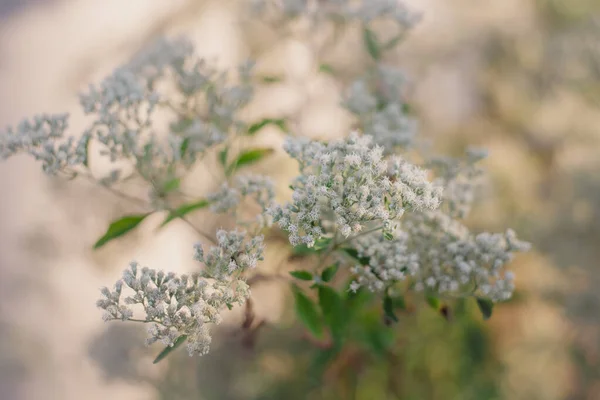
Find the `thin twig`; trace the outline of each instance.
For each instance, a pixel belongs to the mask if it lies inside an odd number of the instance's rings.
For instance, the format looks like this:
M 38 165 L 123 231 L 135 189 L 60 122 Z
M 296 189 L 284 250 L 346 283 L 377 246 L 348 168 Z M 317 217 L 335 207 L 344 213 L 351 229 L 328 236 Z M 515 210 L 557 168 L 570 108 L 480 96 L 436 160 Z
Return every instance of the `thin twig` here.
M 146 208 L 148 207 L 148 202 L 140 198 L 126 194 L 111 187 L 101 183 L 94 177 L 91 174 L 72 171 L 79 176 L 81 176 L 85 178 L 89 181 L 103 188 L 111 193 L 116 196 Z
M 183 221 L 189 226 L 197 233 L 202 236 L 211 241 L 212 244 L 217 245 L 217 241 L 215 237 L 214 239 L 213 236 L 203 231 L 198 227 L 195 225 L 185 217 L 183 216 L 179 216 L 179 218 Z

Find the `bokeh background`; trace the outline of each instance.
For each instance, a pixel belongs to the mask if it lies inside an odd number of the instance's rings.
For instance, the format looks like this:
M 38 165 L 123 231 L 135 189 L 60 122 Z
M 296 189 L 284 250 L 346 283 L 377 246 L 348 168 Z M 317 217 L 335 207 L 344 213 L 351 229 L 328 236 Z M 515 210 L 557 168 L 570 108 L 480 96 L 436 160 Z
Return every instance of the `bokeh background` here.
M 261 331 L 251 349 L 232 333 L 241 316 L 235 314 L 219 329 L 211 355 L 198 359 L 179 354 L 156 366 L 150 363 L 157 350 L 144 348 L 142 328 L 103 323 L 95 304 L 99 287 L 113 282 L 132 258 L 155 268 L 183 271 L 192 269 L 191 246 L 197 239 L 185 225 L 174 224 L 157 235 L 152 220 L 131 236 L 95 253 L 90 248 L 111 220 L 133 209 L 86 182 L 47 179 L 33 161 L 19 157 L 0 164 L 0 399 L 8 399 L 306 399 L 461 399 L 600 400 L 600 71 L 600 0 L 508 0 L 491 2 L 470 0 L 406 0 L 424 19 L 387 61 L 403 67 L 410 78 L 409 97 L 421 121 L 421 135 L 431 139 L 436 148 L 455 154 L 468 143 L 488 147 L 489 188 L 468 222 L 473 229 L 497 231 L 512 227 L 535 247 L 514 261 L 518 289 L 514 300 L 495 308 L 493 318 L 485 324 L 477 314 L 466 311 L 450 323 L 428 309 L 401 317 L 394 360 L 366 359 L 364 354 L 350 351 L 323 371 L 314 364 L 319 351 L 311 348 L 298 333 L 285 286 L 266 282 L 253 289 L 256 313 L 273 324 Z M 286 78 L 260 89 L 248 112 L 249 119 L 268 116 L 291 118 L 295 131 L 314 137 L 341 136 L 353 124 L 350 116 L 339 107 L 341 81 L 320 73 L 308 40 L 277 36 L 241 10 L 241 0 L 36 0 L 0 0 L 0 125 L 14 124 L 23 117 L 42 112 L 73 112 L 72 131 L 84 126 L 77 102 L 77 92 L 102 77 L 157 35 L 186 33 L 196 44 L 200 54 L 227 69 L 250 57 L 258 59 L 258 70 Z M 364 66 L 368 57 L 355 43 L 361 38 L 350 35 L 327 55 L 327 62 L 348 75 Z M 258 169 L 277 172 L 281 180 L 293 173 L 293 165 L 282 154 Z M 266 143 L 282 143 L 281 133 L 265 128 L 256 140 Z M 275 265 L 288 256 L 274 245 L 268 252 Z M 200 168 L 194 175 L 200 187 L 210 180 Z

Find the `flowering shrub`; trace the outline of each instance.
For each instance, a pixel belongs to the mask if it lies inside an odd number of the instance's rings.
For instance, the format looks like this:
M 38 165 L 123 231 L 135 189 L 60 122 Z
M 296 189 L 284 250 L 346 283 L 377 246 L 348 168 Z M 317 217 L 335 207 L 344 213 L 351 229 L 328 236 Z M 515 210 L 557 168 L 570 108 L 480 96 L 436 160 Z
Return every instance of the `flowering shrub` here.
M 193 45 L 184 38 L 162 39 L 81 95 L 80 103 L 92 122 L 78 139 L 65 136 L 68 125 L 67 115 L 41 115 L 0 134 L 0 155 L 5 158 L 25 152 L 35 157 L 48 175 L 84 176 L 124 198 L 150 205 L 152 212 L 167 211 L 163 226 L 175 219 L 187 220 L 187 215 L 203 208 L 233 218 L 239 228 L 229 231 L 219 229 L 214 236 L 196 229 L 211 246 L 196 245 L 194 258 L 200 266 L 192 275 L 179 275 L 130 264 L 112 290 L 103 287 L 97 306 L 104 311 L 104 319 L 149 323 L 149 344 L 160 341 L 166 346 L 157 361 L 185 342 L 190 355 L 207 353 L 211 342 L 210 324 L 220 324 L 224 310 L 245 304 L 251 295 L 250 284 L 263 259 L 265 235 L 284 233 L 294 254 L 307 258 L 307 268 L 290 273 L 298 283 L 292 285 L 298 317 L 313 335 L 320 338 L 327 329 L 337 348 L 350 338 L 347 327 L 356 308 L 370 306 L 351 300 L 361 292 L 370 291 L 380 300 L 382 319 L 391 324 L 409 295 L 426 299 L 436 310 L 446 309 L 445 302 L 458 297 L 474 297 L 485 318 L 490 317 L 493 303 L 511 298 L 514 274 L 504 268 L 516 252 L 527 250 L 528 245 L 518 240 L 512 229 L 504 233 L 473 233 L 460 221 L 468 215 L 481 171 L 477 163 L 486 156 L 484 151 L 469 148 L 462 160 L 414 153 L 418 147 L 417 125 L 402 93 L 405 79 L 401 71 L 383 62 L 383 53 L 395 47 L 418 18 L 396 2 L 383 0 L 358 2 L 285 0 L 280 4 L 263 1 L 253 2 L 253 11 L 272 24 L 303 18 L 316 27 L 331 23 L 360 27 L 371 67 L 348 85 L 342 105 L 356 118 L 356 128 L 344 138 L 327 142 L 290 135 L 283 148 L 298 163 L 300 172 L 290 183 L 291 199 L 282 205 L 275 200 L 275 183 L 270 177 L 242 173 L 245 167 L 268 157 L 275 149 L 250 147 L 234 152 L 243 136 L 251 135 L 272 123 L 287 131 L 286 119 L 267 119 L 253 123 L 242 120 L 240 111 L 252 101 L 256 82 L 251 62 L 243 64 L 234 74 L 217 71 L 195 55 Z M 217 154 L 224 182 L 218 190 L 192 202 L 173 204 L 182 178 L 208 154 Z M 151 213 L 127 215 L 111 224 L 95 245 L 96 249 L 132 230 Z M 108 176 L 97 178 L 91 173 L 89 145 L 94 142 L 103 146 L 99 156 L 107 157 L 114 167 Z M 135 198 L 119 189 L 120 181 L 137 178 L 148 186 L 147 199 Z M 392 20 L 398 31 L 384 41 L 371 28 L 380 19 Z M 244 201 L 256 203 L 256 211 L 250 220 L 240 210 Z M 167 130 L 154 124 L 158 115 L 171 119 Z M 301 281 L 310 281 L 318 302 L 300 285 Z M 320 68 L 335 74 L 326 64 Z

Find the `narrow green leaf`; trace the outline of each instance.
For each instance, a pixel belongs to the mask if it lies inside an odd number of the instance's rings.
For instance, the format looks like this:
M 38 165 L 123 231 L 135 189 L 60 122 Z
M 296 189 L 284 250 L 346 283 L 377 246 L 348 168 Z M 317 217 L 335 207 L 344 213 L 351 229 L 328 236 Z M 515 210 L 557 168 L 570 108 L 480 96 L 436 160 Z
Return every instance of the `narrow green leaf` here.
M 382 357 L 387 357 L 390 348 L 394 343 L 395 334 L 396 330 L 384 327 L 380 322 L 381 317 L 379 313 L 367 313 L 360 316 L 360 323 L 362 332 L 357 337 L 358 341 L 372 351 L 375 356 Z
M 328 282 L 332 280 L 336 273 L 339 267 L 339 263 L 334 263 L 323 271 L 321 275 L 321 280 L 324 282 Z
M 84 144 L 85 154 L 85 158 L 83 164 L 86 168 L 89 168 L 89 149 L 91 142 L 91 136 L 87 136 L 85 139 Z
M 348 290 L 346 294 L 345 304 L 345 308 L 348 314 L 348 320 L 354 316 L 364 310 L 367 306 L 374 298 L 374 294 L 362 287 L 355 292 Z M 350 283 L 349 281 L 345 287 L 349 287 Z
M 269 125 L 275 125 L 285 132 L 287 129 L 286 124 L 284 119 L 275 119 L 267 118 L 249 126 L 247 132 L 248 135 L 254 135 L 260 130 Z
M 381 51 L 380 46 L 378 42 L 376 34 L 370 29 L 366 26 L 363 30 L 363 40 L 365 45 L 368 52 L 374 60 L 379 60 L 381 56 Z
M 478 307 L 482 314 L 484 320 L 486 320 L 490 318 L 492 314 L 494 304 L 491 300 L 478 297 L 476 300 Z
M 304 294 L 298 287 L 294 286 L 295 307 L 296 313 L 299 318 L 313 335 L 319 338 L 322 336 L 323 328 L 321 318 L 313 301 Z
M 224 169 L 226 167 L 227 161 L 228 152 L 229 148 L 227 147 L 226 147 L 218 153 L 218 158 L 221 165 Z
M 98 249 L 104 245 L 108 242 L 114 239 L 124 235 L 135 228 L 140 223 L 150 214 L 142 214 L 140 215 L 132 215 L 126 216 L 118 220 L 111 223 L 108 229 L 104 235 L 94 244 L 94 249 Z
M 319 251 L 328 248 L 332 240 L 332 238 L 321 238 L 317 240 L 316 239 L 314 246 L 315 251 Z
M 184 157 L 186 153 L 189 146 L 190 139 L 191 138 L 187 137 L 182 142 L 180 149 L 180 156 L 183 157 Z
M 394 237 L 391 233 L 387 232 L 386 231 L 383 235 L 386 240 L 391 241 L 395 238 Z
M 331 287 L 324 285 L 319 285 L 318 289 L 319 305 L 325 320 L 331 331 L 331 335 L 335 342 L 339 344 L 341 342 L 347 321 L 344 310 L 344 303 L 340 295 Z
M 392 297 L 394 310 L 395 309 L 399 309 L 406 310 L 406 304 L 404 296 L 400 295 L 397 295 Z
M 153 362 L 153 364 L 156 364 L 162 360 L 182 344 L 184 343 L 187 338 L 187 335 L 181 335 L 174 341 L 173 346 L 168 346 L 160 352 Z
M 164 184 L 162 189 L 164 194 L 165 193 L 169 193 L 178 189 L 179 189 L 181 181 L 180 178 L 175 178 L 168 181 Z
M 307 245 L 303 244 L 292 247 L 292 251 L 293 255 L 298 256 L 305 256 L 316 253 L 316 251 L 313 246 L 309 248 Z
M 331 65 L 327 64 L 321 64 L 319 67 L 319 71 L 327 74 L 334 75 L 335 75 L 335 71 Z
M 187 214 L 196 210 L 204 208 L 211 203 L 207 200 L 203 199 L 193 203 L 184 204 L 176 209 L 171 211 L 167 217 L 160 226 L 161 228 L 173 220 L 184 216 Z
M 369 265 L 370 261 L 370 257 L 359 257 L 359 254 L 357 250 L 353 248 L 343 248 L 341 250 L 351 257 L 358 261 L 361 265 Z
M 290 275 L 297 279 L 308 281 L 312 281 L 313 279 L 313 274 L 307 271 L 304 271 L 300 270 L 298 271 L 292 271 L 291 270 Z
M 282 77 L 272 76 L 264 76 L 259 79 L 264 83 L 276 83 L 284 81 Z
M 393 322 L 398 322 L 398 319 L 394 312 L 394 304 L 393 300 L 390 296 L 386 295 L 383 300 L 383 306 L 384 314 L 386 318 Z
M 243 152 L 227 167 L 226 171 L 226 175 L 229 176 L 238 168 L 252 164 L 273 153 L 275 151 L 270 148 L 258 148 L 254 149 L 251 149 Z
M 427 295 L 426 298 L 427 303 L 436 311 L 438 311 L 440 307 L 440 301 L 438 297 L 431 295 Z

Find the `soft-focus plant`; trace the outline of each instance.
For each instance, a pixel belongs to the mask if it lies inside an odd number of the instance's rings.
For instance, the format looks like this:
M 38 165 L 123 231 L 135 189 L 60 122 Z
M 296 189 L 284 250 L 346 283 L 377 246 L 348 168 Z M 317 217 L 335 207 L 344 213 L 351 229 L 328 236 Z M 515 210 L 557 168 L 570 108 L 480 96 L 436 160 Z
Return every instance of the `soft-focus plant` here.
M 146 217 L 156 212 L 167 212 L 163 226 L 178 218 L 192 225 L 203 239 L 193 250 L 199 270 L 189 275 L 154 270 L 132 262 L 112 289 L 103 288 L 97 306 L 104 311 L 104 319 L 148 323 L 148 345 L 160 340 L 166 347 L 155 361 L 159 361 L 184 342 L 190 355 L 207 353 L 211 342 L 210 325 L 219 324 L 225 311 L 246 304 L 245 329 L 253 324 L 250 299 L 253 279 L 289 279 L 260 271 L 260 263 L 264 258 L 265 236 L 284 234 L 294 255 L 303 259 L 303 268 L 289 273 L 297 317 L 306 327 L 315 346 L 326 346 L 324 357 L 332 359 L 352 342 L 366 341 L 374 352 L 385 352 L 399 311 L 425 303 L 450 320 L 452 301 L 473 299 L 486 319 L 491 316 L 494 303 L 510 299 L 514 289 L 514 274 L 505 268 L 515 253 L 529 248 L 509 229 L 505 233 L 471 232 L 463 222 L 474 202 L 481 170 L 478 164 L 486 155 L 482 149 L 466 149 L 464 157 L 456 159 L 420 152 L 417 124 L 403 95 L 404 73 L 384 62 L 386 52 L 396 47 L 419 17 L 396 2 L 383 0 L 359 2 L 285 0 L 281 2 L 253 1 L 252 13 L 277 26 L 303 19 L 316 27 L 333 24 L 344 29 L 359 28 L 369 61 L 367 69 L 347 86 L 342 106 L 356 118 L 355 129 L 342 139 L 323 141 L 294 135 L 286 118 L 244 122 L 241 111 L 252 101 L 255 86 L 262 81 L 254 76 L 251 61 L 239 67 L 235 74 L 218 71 L 194 55 L 193 45 L 184 38 L 162 39 L 80 96 L 81 106 L 92 122 L 79 138 L 67 137 L 68 115 L 41 115 L 0 134 L 0 154 L 5 158 L 26 152 L 41 162 L 46 174 L 89 179 L 127 200 L 143 204 L 149 211 L 114 220 L 93 247 L 98 248 L 134 230 Z M 243 147 L 245 138 L 272 124 L 289 134 L 283 150 L 299 164 L 299 174 L 289 183 L 290 199 L 282 204 L 275 200 L 275 182 L 268 176 L 244 173 L 245 167 L 266 160 L 275 148 Z M 217 191 L 191 201 L 180 194 L 180 184 L 193 167 L 207 156 L 216 156 L 223 183 Z M 232 219 L 237 227 L 210 234 L 187 218 L 200 209 Z M 148 190 L 146 198 L 138 198 L 123 190 L 123 182 L 135 179 L 144 183 Z M 96 177 L 90 168 L 96 157 L 107 159 L 114 168 L 106 177 Z M 377 33 L 373 24 L 386 19 L 396 28 L 389 38 Z M 319 70 L 335 75 L 335 69 L 323 63 Z M 248 217 L 246 202 L 255 203 L 255 212 Z M 103 148 L 98 154 L 89 154 L 92 143 Z M 156 123 L 161 117 L 171 121 L 167 127 Z

